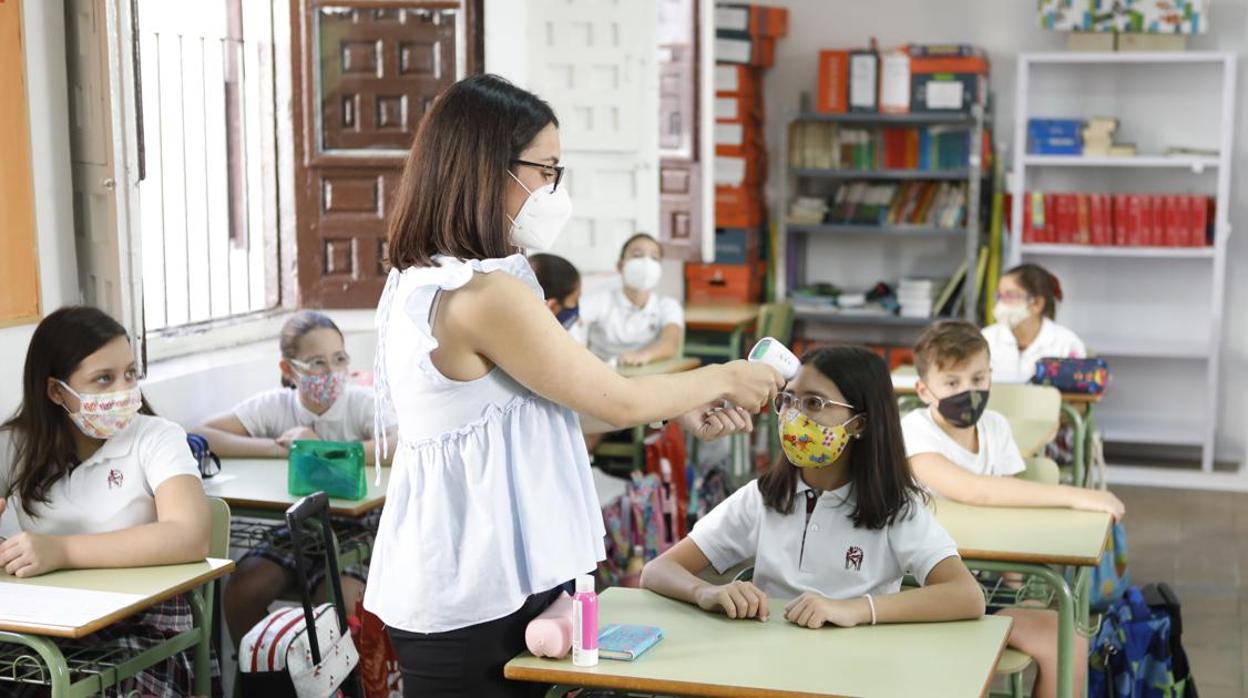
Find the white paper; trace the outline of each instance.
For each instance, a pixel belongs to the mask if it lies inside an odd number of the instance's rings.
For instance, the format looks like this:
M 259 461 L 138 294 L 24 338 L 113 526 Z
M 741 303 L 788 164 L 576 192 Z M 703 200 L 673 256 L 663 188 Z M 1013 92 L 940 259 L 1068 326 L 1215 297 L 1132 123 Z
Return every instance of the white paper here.
M 715 89 L 719 92 L 736 92 L 740 89 L 739 84 L 739 70 L 737 66 L 729 65 L 717 65 L 714 70 Z
M 863 54 L 851 54 L 850 79 L 850 106 L 869 109 L 877 108 L 877 59 L 875 54 Z
M 715 123 L 715 145 L 740 146 L 744 145 L 744 126 L 741 124 L 725 123 Z
M 910 63 L 909 56 L 903 52 L 889 52 L 882 57 L 880 88 L 880 111 L 887 111 L 908 112 L 910 107 Z
M 715 59 L 718 61 L 734 63 L 748 64 L 751 56 L 751 42 L 746 40 L 728 39 L 717 39 L 715 45 Z
M 961 109 L 963 102 L 963 84 L 959 81 L 933 81 L 926 83 L 926 104 L 928 109 Z
M 745 31 L 749 28 L 748 23 L 749 19 L 748 8 L 738 8 L 720 7 L 715 10 L 715 25 L 716 29 L 740 31 Z
M 736 98 L 715 98 L 715 118 L 726 120 L 738 120 L 740 117 L 738 106 L 739 102 Z
M 81 627 L 141 601 L 146 597 L 140 594 L 96 591 L 15 583 L 0 580 L 0 621 L 18 624 Z

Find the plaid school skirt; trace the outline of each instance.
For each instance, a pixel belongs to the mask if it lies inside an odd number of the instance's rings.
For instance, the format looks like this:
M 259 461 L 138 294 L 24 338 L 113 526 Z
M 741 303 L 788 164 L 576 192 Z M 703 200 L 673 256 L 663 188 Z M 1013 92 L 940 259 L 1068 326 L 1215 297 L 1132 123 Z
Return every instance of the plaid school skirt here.
M 100 654 L 113 650 L 120 650 L 122 655 L 118 660 L 122 661 L 171 639 L 193 627 L 193 617 L 189 600 L 184 596 L 176 596 L 82 639 L 61 641 L 62 650 L 68 655 L 84 649 Z M 107 688 L 101 695 L 122 698 L 180 698 L 194 696 L 194 667 L 193 652 L 188 650 L 163 661 L 122 682 L 120 686 Z M 50 687 L 10 683 L 0 680 L 0 695 L 27 698 L 50 695 Z M 211 695 L 218 698 L 222 695 L 219 664 L 213 655 L 211 663 Z M 83 674 L 72 672 L 73 682 L 84 678 Z
M 371 548 L 379 525 L 382 510 L 379 508 L 357 519 L 331 516 L 331 525 L 341 546 L 345 547 L 359 541 Z M 281 525 L 273 534 L 272 543 L 266 547 L 248 552 L 243 556 L 242 560 L 255 557 L 267 560 L 279 566 L 289 574 L 291 579 L 297 579 L 296 567 L 297 559 L 291 548 L 289 530 Z M 308 573 L 308 584 L 311 590 L 316 590 L 325 579 L 327 573 L 322 554 L 304 555 L 304 568 Z M 367 581 L 368 568 L 367 559 L 361 563 L 349 565 L 341 570 L 342 575 L 353 578 L 363 583 Z

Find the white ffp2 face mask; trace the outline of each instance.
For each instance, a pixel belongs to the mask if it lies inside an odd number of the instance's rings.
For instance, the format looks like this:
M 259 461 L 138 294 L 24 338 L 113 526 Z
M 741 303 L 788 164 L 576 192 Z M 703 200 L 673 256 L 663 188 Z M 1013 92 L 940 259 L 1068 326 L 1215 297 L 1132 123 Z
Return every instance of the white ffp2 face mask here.
M 533 252 L 544 252 L 550 250 L 572 214 L 572 203 L 565 186 L 556 190 L 552 183 L 535 190 L 529 190 L 519 178 L 509 171 L 508 173 L 530 195 L 512 222 L 510 233 L 512 242 L 517 246 Z
M 1029 318 L 1030 312 L 1028 305 L 1025 303 L 998 303 L 994 306 L 993 313 L 994 319 L 1012 329 L 1017 327 Z
M 657 287 L 661 279 L 662 273 L 662 266 L 659 261 L 648 257 L 636 257 L 626 261 L 622 270 L 624 284 L 630 288 L 639 291 L 651 291 Z

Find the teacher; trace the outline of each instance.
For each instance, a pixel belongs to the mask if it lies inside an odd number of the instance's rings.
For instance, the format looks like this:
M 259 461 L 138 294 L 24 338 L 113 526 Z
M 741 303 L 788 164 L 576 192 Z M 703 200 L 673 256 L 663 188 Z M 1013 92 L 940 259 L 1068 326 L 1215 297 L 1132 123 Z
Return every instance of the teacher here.
M 398 655 L 406 696 L 539 696 L 543 687 L 505 682 L 503 664 L 523 650 L 525 626 L 558 596 L 561 584 L 590 571 L 605 557 L 603 525 L 577 412 L 620 429 L 692 413 L 708 433 L 727 427 L 726 413 L 712 410 L 724 400 L 756 412 L 768 404 L 783 381 L 770 367 L 739 361 L 667 376 L 622 377 L 571 338 L 543 303 L 541 290 L 521 250 L 548 250 L 571 215 L 571 203 L 563 177 L 558 121 L 547 103 L 499 77 L 481 74 L 455 83 L 435 102 L 422 121 L 397 188 L 389 234 L 390 274 L 377 311 L 378 343 L 375 378 L 381 414 L 390 407 L 397 417 L 400 435 L 363 603 L 385 623 Z

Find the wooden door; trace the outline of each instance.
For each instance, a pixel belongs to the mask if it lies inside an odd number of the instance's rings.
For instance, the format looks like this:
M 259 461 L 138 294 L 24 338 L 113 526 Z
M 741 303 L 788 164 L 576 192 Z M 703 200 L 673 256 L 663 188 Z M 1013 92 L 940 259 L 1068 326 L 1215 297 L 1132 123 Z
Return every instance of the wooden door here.
M 388 206 L 417 126 L 435 97 L 457 80 L 480 67 L 480 1 L 291 0 L 296 29 L 292 33 L 295 83 L 294 90 L 298 275 L 301 305 L 333 308 L 374 307 L 384 284 Z

